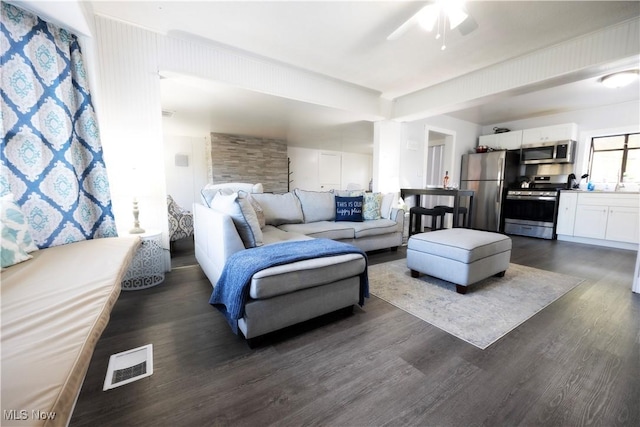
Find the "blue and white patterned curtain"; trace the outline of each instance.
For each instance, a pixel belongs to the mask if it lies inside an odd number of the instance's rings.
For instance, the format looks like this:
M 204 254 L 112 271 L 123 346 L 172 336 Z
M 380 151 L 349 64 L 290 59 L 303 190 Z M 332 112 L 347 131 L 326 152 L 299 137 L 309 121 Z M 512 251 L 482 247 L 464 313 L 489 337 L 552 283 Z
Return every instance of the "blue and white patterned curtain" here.
M 29 220 L 34 241 L 41 248 L 94 238 L 116 236 L 116 226 L 113 218 L 108 180 L 102 152 L 97 119 L 93 109 L 83 60 L 76 36 L 12 5 L 2 2 L 0 38 L 1 110 L 0 196 L 11 192 Z

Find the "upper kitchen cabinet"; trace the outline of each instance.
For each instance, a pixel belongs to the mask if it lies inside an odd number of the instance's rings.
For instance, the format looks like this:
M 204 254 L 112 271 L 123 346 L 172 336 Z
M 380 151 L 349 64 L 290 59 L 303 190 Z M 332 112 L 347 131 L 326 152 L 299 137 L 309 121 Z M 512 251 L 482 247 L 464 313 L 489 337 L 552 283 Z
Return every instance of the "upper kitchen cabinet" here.
M 543 142 L 570 140 L 577 140 L 578 133 L 577 124 L 572 123 L 536 128 L 526 129 L 522 132 L 522 144 L 531 144 Z
M 520 149 L 522 141 L 523 131 L 519 130 L 517 131 L 513 131 L 501 133 L 480 136 L 478 145 L 482 145 L 496 149 L 503 149 L 507 150 Z

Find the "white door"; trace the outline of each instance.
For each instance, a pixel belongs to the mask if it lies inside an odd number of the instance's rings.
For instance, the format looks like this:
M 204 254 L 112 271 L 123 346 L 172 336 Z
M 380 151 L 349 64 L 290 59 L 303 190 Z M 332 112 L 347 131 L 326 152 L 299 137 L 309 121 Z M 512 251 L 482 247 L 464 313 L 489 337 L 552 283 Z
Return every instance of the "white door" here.
M 427 185 L 440 186 L 442 185 L 442 179 L 444 176 L 444 144 L 440 145 L 429 146 L 428 151 L 427 181 Z
M 319 181 L 321 190 L 326 191 L 333 189 L 341 189 L 341 155 L 336 153 L 321 153 L 319 155 Z

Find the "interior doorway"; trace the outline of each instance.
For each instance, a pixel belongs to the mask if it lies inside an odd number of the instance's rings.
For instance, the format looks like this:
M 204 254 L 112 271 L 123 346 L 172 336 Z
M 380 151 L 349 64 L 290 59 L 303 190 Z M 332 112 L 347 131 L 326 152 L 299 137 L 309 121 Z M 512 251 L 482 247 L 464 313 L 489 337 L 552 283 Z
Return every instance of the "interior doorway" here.
M 427 186 L 438 186 L 442 185 L 442 181 L 445 171 L 444 158 L 445 146 L 444 142 L 440 144 L 429 145 L 427 157 Z
M 449 186 L 454 185 L 453 170 L 453 155 L 455 151 L 455 132 L 442 129 L 435 129 L 426 127 L 425 130 L 425 168 L 423 176 L 425 180 L 424 184 L 427 188 L 432 187 L 442 187 L 445 174 L 449 174 Z M 452 198 L 445 196 L 428 196 L 422 201 L 422 206 L 432 207 L 438 205 L 452 205 Z M 445 226 L 450 227 L 450 219 L 448 214 L 445 218 Z

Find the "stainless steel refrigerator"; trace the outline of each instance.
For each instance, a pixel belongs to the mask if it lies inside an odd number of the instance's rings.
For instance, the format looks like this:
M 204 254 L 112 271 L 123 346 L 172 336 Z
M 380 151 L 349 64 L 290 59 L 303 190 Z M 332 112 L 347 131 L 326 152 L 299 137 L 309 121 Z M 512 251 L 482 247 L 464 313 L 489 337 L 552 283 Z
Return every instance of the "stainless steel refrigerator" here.
M 503 227 L 502 207 L 507 188 L 517 183 L 519 164 L 519 155 L 517 151 L 508 151 L 503 150 L 483 153 L 466 154 L 462 156 L 461 176 L 460 189 L 471 189 L 475 191 L 471 224 L 474 229 L 490 231 L 502 231 Z

